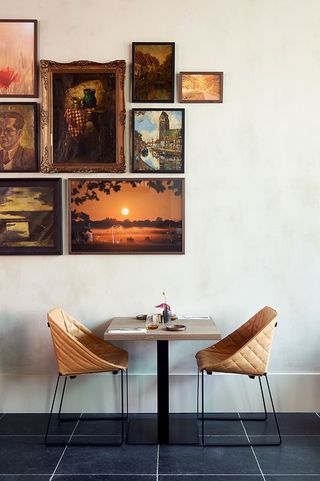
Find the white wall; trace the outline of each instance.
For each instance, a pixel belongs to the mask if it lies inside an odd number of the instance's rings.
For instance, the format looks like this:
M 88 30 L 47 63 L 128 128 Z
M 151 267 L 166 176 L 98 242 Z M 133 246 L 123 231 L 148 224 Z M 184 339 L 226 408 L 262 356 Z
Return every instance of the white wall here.
M 276 401 L 280 410 L 320 410 L 319 343 L 320 201 L 320 138 L 319 134 L 320 88 L 320 5 L 318 0 L 163 0 L 54 0 L 12 0 L 1 8 L 1 18 L 35 18 L 39 20 L 39 58 L 68 62 L 81 59 L 100 61 L 124 59 L 128 62 L 126 89 L 127 108 L 152 105 L 130 104 L 128 76 L 132 41 L 176 41 L 176 71 L 224 71 L 224 104 L 174 104 L 186 110 L 186 254 L 182 256 L 68 256 L 44 257 L 1 257 L 0 265 L 0 411 L 47 411 L 55 377 L 55 363 L 46 320 L 47 309 L 60 305 L 100 334 L 104 323 L 110 317 L 148 312 L 160 301 L 163 289 L 177 311 L 187 314 L 213 315 L 224 335 L 265 305 L 274 306 L 279 311 L 279 326 L 276 333 L 270 368 Z M 143 411 L 155 409 L 155 345 L 128 344 L 131 362 L 131 411 Z M 207 343 L 177 343 L 172 346 L 172 411 L 194 410 L 195 365 L 194 353 Z M 113 410 L 116 404 L 110 388 L 115 378 L 103 375 L 74 381 L 66 406 L 70 410 Z M 212 408 L 220 410 L 237 408 L 256 409 L 259 405 L 251 383 L 236 377 L 216 376 L 212 393 Z M 129 148 L 129 120 L 126 129 L 126 141 Z

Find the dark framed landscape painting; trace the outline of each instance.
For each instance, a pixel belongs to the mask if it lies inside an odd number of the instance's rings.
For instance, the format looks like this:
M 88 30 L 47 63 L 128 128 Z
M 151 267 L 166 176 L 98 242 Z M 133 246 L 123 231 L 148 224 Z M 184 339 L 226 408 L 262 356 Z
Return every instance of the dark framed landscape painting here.
M 61 213 L 61 179 L 43 179 L 35 178 L 25 179 L 17 178 L 5 179 L 1 178 L 0 183 L 0 255 L 53 255 L 62 254 Z
M 184 163 L 185 113 L 184 109 L 132 109 L 132 171 L 141 173 L 145 172 L 160 173 L 184 173 Z
M 126 65 L 125 60 L 117 60 L 106 63 L 93 62 L 84 60 L 67 63 L 61 63 L 49 60 L 40 60 L 43 96 L 43 104 L 41 116 L 42 149 L 41 162 L 41 171 L 46 173 L 55 172 L 125 172 L 124 135 L 126 114 L 124 99 L 124 85 Z
M 223 103 L 223 72 L 180 72 L 179 77 L 179 101 L 183 103 Z
M 0 97 L 37 97 L 38 93 L 37 70 L 37 20 L 8 19 L 0 20 L 0 36 L 2 48 L 0 50 Z
M 184 178 L 135 178 L 119 179 L 87 178 L 85 179 L 68 179 L 69 217 L 69 253 L 74 254 L 184 254 Z
M 174 87 L 175 65 L 175 42 L 132 42 L 132 102 L 174 102 Z
M 0 173 L 25 172 L 33 172 L 38 171 L 38 104 L 34 102 L 0 102 Z

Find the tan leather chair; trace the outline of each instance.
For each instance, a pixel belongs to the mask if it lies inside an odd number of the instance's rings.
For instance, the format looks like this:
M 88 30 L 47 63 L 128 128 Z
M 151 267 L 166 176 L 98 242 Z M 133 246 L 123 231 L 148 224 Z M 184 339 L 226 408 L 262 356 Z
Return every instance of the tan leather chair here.
M 128 379 L 127 375 L 128 365 L 128 352 L 104 341 L 95 335 L 87 328 L 73 318 L 61 308 L 55 308 L 48 312 L 47 318 L 51 333 L 58 369 L 58 376 L 48 422 L 45 438 L 45 443 L 48 444 L 48 439 L 50 424 L 59 382 L 63 375 L 65 378 L 59 408 L 59 420 L 60 416 L 67 379 L 68 378 L 73 379 L 79 375 L 92 373 L 109 372 L 114 374 L 121 373 L 121 442 L 109 444 L 122 444 L 124 437 L 124 428 L 123 373 L 126 373 L 127 415 L 128 413 Z
M 277 432 L 278 441 L 266 443 L 251 443 L 250 441 L 244 445 L 277 445 L 281 444 L 281 436 L 267 375 L 268 366 L 273 337 L 274 329 L 277 324 L 277 312 L 273 309 L 269 307 L 264 307 L 249 320 L 229 335 L 214 345 L 200 351 L 196 355 L 198 370 L 197 401 L 197 415 L 199 418 L 199 376 L 201 372 L 202 412 L 201 418 L 202 422 L 202 444 L 205 445 L 205 419 L 222 421 L 222 418 L 205 417 L 204 406 L 205 406 L 204 393 L 205 374 L 211 374 L 215 372 L 229 373 L 246 375 L 252 378 L 258 377 L 265 413 L 264 417 L 255 420 L 267 420 L 267 413 L 261 378 L 265 378 L 275 421 Z M 250 421 L 254 418 L 246 418 Z M 244 444 L 232 444 L 233 446 Z M 238 420 L 245 420 L 245 418 L 241 418 Z M 230 418 L 224 418 L 226 420 L 230 420 Z

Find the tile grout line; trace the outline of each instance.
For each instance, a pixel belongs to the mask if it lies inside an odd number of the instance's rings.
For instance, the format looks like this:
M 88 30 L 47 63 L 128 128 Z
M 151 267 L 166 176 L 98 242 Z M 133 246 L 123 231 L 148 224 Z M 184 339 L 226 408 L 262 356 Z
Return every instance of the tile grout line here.
M 284 438 L 297 438 L 302 437 L 311 438 L 315 437 L 319 438 L 320 434 L 280 434 Z M 7 437 L 43 437 L 43 434 L 0 434 L 0 438 Z M 205 437 L 212 438 L 217 437 L 221 438 L 236 437 L 243 437 L 243 434 L 206 434 Z M 73 436 L 90 437 L 115 437 L 118 435 L 112 434 L 82 434 L 80 435 L 75 435 Z M 274 437 L 274 434 L 252 434 L 251 436 L 252 438 L 267 437 Z M 66 434 L 54 434 L 53 436 L 57 437 L 57 438 L 66 436 Z
M 160 450 L 160 444 L 158 444 L 157 451 L 157 455 L 156 476 L 156 481 L 160 480 L 159 479 L 159 466 Z
M 173 476 L 177 477 L 182 476 L 186 477 L 191 476 L 203 477 L 205 476 L 208 478 L 220 477 L 222 476 L 226 478 L 231 476 L 234 478 L 240 476 L 250 478 L 259 476 L 259 474 L 250 474 L 228 473 L 221 474 L 217 473 L 211 474 L 197 473 L 199 474 L 191 473 L 185 473 L 181 474 L 175 473 L 165 473 L 160 475 L 163 477 Z M 69 476 L 67 477 L 75 476 L 79 477 L 84 476 L 117 476 L 120 478 L 123 476 L 134 476 L 143 478 L 147 477 L 154 476 L 153 474 L 144 474 L 134 473 L 136 474 L 120 473 L 116 474 L 114 473 L 110 475 L 110 473 L 93 473 L 87 474 L 75 473 L 71 473 L 65 474 L 61 473 L 59 474 L 55 474 L 55 478 L 59 479 L 59 477 L 64 476 Z M 320 476 L 319 474 L 290 474 L 266 474 L 267 478 L 271 476 L 293 476 L 291 477 L 303 476 L 308 478 L 312 478 L 316 476 Z M 47 476 L 44 474 L 32 474 L 32 476 Z M 19 476 L 30 476 L 30 474 L 19 474 Z M 17 476 L 14 474 L 7 474 L 7 476 Z
M 266 481 L 266 479 L 264 475 L 258 460 L 255 452 L 252 446 L 250 446 L 252 452 L 257 464 L 261 475 L 262 475 L 263 481 Z M 248 441 L 250 444 L 250 440 L 246 430 L 243 422 L 240 417 L 240 414 L 238 413 L 239 418 L 244 431 Z
M 57 470 L 68 447 L 68 444 L 72 438 L 73 435 L 76 429 L 77 428 L 80 421 L 80 419 L 82 415 L 82 413 L 81 412 L 79 420 L 77 421 L 76 425 L 73 430 L 68 440 L 68 442 L 63 451 L 53 472 L 49 479 L 49 481 L 52 481 L 55 474 Z

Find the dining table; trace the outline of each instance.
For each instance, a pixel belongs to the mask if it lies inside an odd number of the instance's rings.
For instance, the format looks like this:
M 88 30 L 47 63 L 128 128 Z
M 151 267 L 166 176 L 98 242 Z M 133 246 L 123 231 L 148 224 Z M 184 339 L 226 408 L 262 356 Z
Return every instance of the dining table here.
M 169 378 L 170 374 L 169 357 L 169 341 L 209 341 L 211 344 L 221 339 L 221 334 L 211 316 L 199 317 L 184 316 L 170 323 L 160 323 L 157 329 L 147 330 L 145 321 L 134 317 L 114 317 L 108 321 L 104 336 L 105 341 L 144 341 L 148 342 L 155 341 L 157 346 L 157 415 L 156 419 L 146 417 L 130 420 L 127 439 L 128 444 L 198 444 L 198 436 L 197 419 L 194 415 L 180 419 L 176 416 L 170 416 L 169 407 Z

